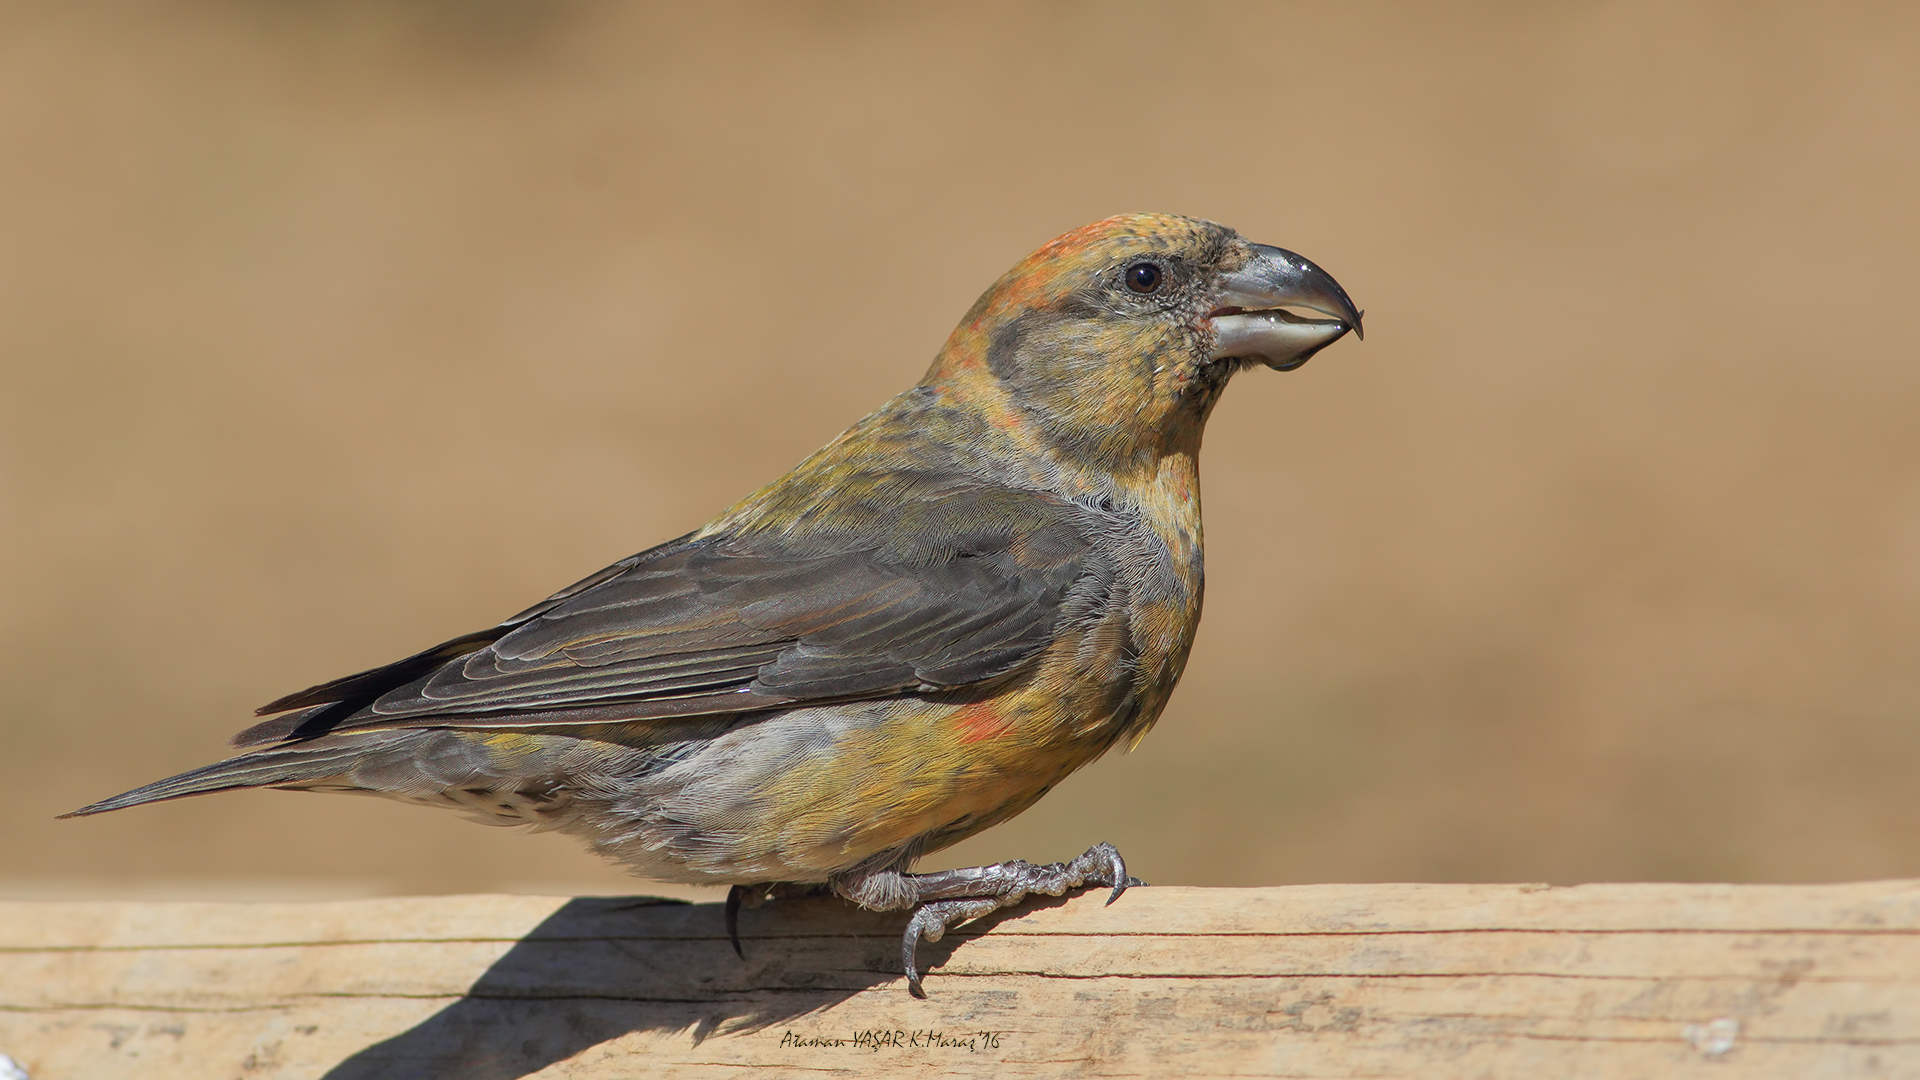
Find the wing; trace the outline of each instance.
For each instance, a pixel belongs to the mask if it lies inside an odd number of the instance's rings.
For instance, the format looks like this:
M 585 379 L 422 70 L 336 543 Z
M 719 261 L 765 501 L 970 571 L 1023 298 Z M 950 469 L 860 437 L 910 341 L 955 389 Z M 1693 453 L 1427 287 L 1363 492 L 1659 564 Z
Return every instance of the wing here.
M 1047 645 L 1061 619 L 1105 596 L 1115 571 L 1093 542 L 1105 524 L 1102 510 L 1045 494 L 995 487 L 951 475 L 894 473 L 849 481 L 835 498 L 836 511 L 808 510 L 781 527 L 681 539 L 615 564 L 497 627 L 459 638 L 382 668 L 346 677 L 276 701 L 261 712 L 299 710 L 252 727 L 235 739 L 241 746 L 361 728 L 403 726 L 529 727 L 733 712 L 963 687 L 1007 676 Z

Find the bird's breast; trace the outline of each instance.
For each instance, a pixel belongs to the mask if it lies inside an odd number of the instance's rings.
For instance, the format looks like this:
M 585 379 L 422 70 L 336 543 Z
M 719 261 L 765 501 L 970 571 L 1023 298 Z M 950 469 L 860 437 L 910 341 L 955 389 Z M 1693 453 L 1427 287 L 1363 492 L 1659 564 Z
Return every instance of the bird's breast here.
M 1201 614 L 1204 590 L 1204 551 L 1197 466 L 1193 457 L 1182 454 L 1162 458 L 1160 470 L 1135 493 L 1144 538 L 1132 556 L 1137 595 L 1132 607 L 1132 636 L 1139 660 L 1136 677 L 1142 700 L 1142 710 L 1130 720 L 1124 735 L 1136 742 L 1156 720 L 1185 667 Z
M 1097 542 L 1100 557 L 1113 574 L 1104 602 L 1093 616 L 1076 621 L 1041 667 L 1037 683 L 1063 710 L 1054 716 L 1056 728 L 1084 741 L 1096 756 L 1117 739 L 1137 740 L 1157 719 L 1184 669 L 1201 613 L 1204 576 L 1198 485 L 1191 458 L 1179 458 L 1153 474 L 1121 487 L 1109 500 L 1115 507 Z

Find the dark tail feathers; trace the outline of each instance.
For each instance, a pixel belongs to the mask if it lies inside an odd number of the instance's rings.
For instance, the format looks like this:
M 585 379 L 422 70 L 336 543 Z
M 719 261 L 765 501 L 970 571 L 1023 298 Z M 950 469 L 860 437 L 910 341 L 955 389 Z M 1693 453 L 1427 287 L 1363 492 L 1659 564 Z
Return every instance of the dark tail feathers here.
M 364 740 L 310 743 L 256 751 L 166 778 L 64 814 L 60 818 L 86 816 L 151 803 L 218 791 L 304 783 L 344 774 L 373 747 Z

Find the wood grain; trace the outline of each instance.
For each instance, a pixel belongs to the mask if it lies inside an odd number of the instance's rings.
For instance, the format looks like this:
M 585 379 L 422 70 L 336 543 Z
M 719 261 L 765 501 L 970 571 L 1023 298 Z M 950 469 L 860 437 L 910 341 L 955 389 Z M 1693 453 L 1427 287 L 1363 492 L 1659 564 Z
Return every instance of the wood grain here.
M 795 1075 L 1419 1077 L 1888 1077 L 1920 1074 L 1920 881 L 1818 886 L 1630 885 L 1335 885 L 1260 889 L 1141 888 L 1106 908 L 1099 893 L 1024 906 L 927 946 L 929 1000 L 911 1000 L 894 968 L 901 918 L 866 914 L 831 900 L 782 901 L 744 914 L 745 963 L 726 944 L 718 905 L 632 899 L 465 896 L 306 904 L 0 903 L 0 1048 L 36 1077 L 252 1078 L 732 1076 L 753 1065 Z

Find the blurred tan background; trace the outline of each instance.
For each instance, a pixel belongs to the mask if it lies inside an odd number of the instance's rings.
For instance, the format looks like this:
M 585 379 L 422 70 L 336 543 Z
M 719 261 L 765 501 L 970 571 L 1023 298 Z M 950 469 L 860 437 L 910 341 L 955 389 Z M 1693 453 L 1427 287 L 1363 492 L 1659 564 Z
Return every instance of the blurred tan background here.
M 567 2 L 47 3 L 0 9 L 0 894 L 299 895 L 486 890 L 645 891 L 554 836 L 528 836 L 373 800 L 273 792 L 224 795 L 62 823 L 52 814 L 217 757 L 256 703 L 500 619 L 564 583 L 694 526 L 914 380 L 981 288 L 1049 236 L 1119 210 L 1205 215 L 1320 261 L 1369 309 L 1368 331 L 1294 374 L 1248 373 L 1215 415 L 1206 452 L 1209 607 L 1184 688 L 1140 751 L 1093 765 L 1021 818 L 933 861 L 1059 858 L 1111 839 L 1152 882 L 1232 885 L 1331 880 L 1820 880 L 1920 874 L 1920 8 L 1905 4 L 645 5 Z

